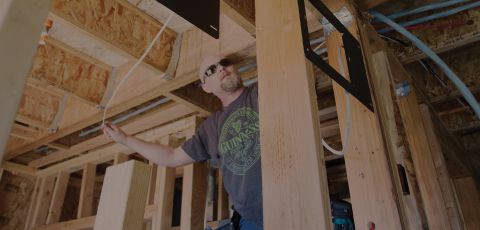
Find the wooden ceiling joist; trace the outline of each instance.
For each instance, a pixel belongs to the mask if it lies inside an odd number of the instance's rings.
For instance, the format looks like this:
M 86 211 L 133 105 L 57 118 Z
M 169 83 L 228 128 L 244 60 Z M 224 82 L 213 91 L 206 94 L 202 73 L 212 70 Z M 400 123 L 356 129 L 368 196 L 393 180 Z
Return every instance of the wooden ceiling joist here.
M 39 81 L 43 80 L 65 91 L 73 94 L 91 103 L 100 104 L 106 89 L 111 72 L 111 67 L 101 62 L 73 49 L 65 44 L 53 38 L 46 39 L 46 45 L 38 47 L 31 74 L 31 78 L 38 79 Z
M 142 12 L 137 8 L 124 0 L 88 1 L 72 1 L 54 0 L 52 4 L 51 12 L 87 32 L 126 52 L 133 57 L 138 58 L 142 55 L 145 49 L 163 25 L 152 17 Z M 172 56 L 172 47 L 177 33 L 167 28 L 146 57 L 144 61 L 160 72 L 165 72 Z

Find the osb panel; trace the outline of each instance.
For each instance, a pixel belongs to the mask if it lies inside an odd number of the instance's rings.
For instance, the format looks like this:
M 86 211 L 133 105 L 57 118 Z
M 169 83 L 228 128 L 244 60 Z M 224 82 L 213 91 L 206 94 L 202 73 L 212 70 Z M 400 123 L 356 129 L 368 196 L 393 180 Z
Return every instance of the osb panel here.
M 30 119 L 38 121 L 42 123 L 49 124 L 52 122 L 58 110 L 60 104 L 61 98 L 57 94 L 53 94 L 46 91 L 40 90 L 29 85 L 26 85 L 20 104 L 17 114 L 27 117 Z
M 95 103 L 99 103 L 101 100 L 105 91 L 110 73 L 110 70 L 103 68 L 72 53 L 64 48 L 47 41 L 46 45 L 38 47 L 31 73 L 32 77 L 46 80 L 57 86 L 82 98 Z
M 122 0 L 101 0 L 95 1 L 73 0 L 69 1 L 65 0 L 54 0 L 52 6 L 52 12 L 62 17 L 83 29 L 99 37 L 123 50 L 137 58 L 141 56 L 147 46 L 163 25 L 149 16 L 141 12 L 129 3 Z M 163 33 L 145 59 L 146 62 L 162 71 L 167 69 L 172 53 L 172 48 L 176 35 L 174 31 L 167 29 Z
M 2 200 L 0 203 L 0 229 L 5 230 L 13 230 L 24 229 L 25 222 L 28 210 L 29 205 L 31 201 L 31 196 L 35 185 L 35 181 L 31 178 L 18 175 L 13 175 L 8 172 L 4 172 L 2 178 L 0 185 L 0 196 Z
M 253 0 L 224 0 L 224 2 L 231 6 L 231 7 L 235 9 L 243 16 L 253 24 L 255 24 L 255 1 Z

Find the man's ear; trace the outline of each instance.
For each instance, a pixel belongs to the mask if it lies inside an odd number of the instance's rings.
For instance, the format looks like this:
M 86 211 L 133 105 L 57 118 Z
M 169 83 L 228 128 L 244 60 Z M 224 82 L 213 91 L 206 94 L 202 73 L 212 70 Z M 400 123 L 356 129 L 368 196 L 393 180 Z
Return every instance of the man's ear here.
M 207 86 L 205 82 L 203 82 L 202 85 L 202 89 L 207 93 L 211 93 L 211 91 L 209 87 Z

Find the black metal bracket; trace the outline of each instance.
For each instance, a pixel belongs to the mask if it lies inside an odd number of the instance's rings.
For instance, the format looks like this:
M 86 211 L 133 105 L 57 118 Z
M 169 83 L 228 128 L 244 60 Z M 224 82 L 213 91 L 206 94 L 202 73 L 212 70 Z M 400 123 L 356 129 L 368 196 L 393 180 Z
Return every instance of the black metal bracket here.
M 342 87 L 356 98 L 370 110 L 374 112 L 368 81 L 366 74 L 361 47 L 359 43 L 348 30 L 326 6 L 319 0 L 309 0 L 316 9 L 341 33 L 344 46 L 348 69 L 349 70 L 350 82 L 346 79 L 318 55 L 313 50 L 310 45 L 309 34 L 306 18 L 305 5 L 305 0 L 298 0 L 300 15 L 300 19 L 304 49 L 305 54 L 308 59 Z

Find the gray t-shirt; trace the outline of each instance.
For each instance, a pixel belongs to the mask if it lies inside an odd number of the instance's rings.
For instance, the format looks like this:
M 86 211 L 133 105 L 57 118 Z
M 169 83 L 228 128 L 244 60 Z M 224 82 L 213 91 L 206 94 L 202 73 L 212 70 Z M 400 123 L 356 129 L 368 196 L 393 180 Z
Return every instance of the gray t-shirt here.
M 183 144 L 182 148 L 190 157 L 196 161 L 203 161 L 208 160 L 222 169 L 224 184 L 226 190 L 232 199 L 235 210 L 244 218 L 249 221 L 253 222 L 263 227 L 261 166 L 260 151 L 258 109 L 258 88 L 256 84 L 246 88 L 238 98 L 226 107 L 210 116 L 202 123 L 194 136 Z

